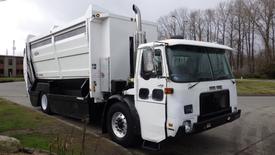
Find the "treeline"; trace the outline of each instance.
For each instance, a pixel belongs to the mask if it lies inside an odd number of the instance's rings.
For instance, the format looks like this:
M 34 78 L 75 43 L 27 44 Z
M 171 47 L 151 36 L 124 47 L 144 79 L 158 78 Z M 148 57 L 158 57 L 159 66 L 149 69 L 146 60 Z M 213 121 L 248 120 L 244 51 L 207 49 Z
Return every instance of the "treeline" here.
M 275 0 L 230 0 L 219 3 L 215 9 L 197 10 L 189 10 L 185 8 L 179 8 L 162 17 L 158 19 L 159 31 L 159 35 L 160 39 L 170 38 L 172 36 L 180 36 L 186 39 L 213 42 L 227 45 L 235 49 L 237 51 L 232 52 L 230 56 L 230 61 L 236 75 L 239 76 L 256 76 L 254 77 L 262 76 L 275 78 Z

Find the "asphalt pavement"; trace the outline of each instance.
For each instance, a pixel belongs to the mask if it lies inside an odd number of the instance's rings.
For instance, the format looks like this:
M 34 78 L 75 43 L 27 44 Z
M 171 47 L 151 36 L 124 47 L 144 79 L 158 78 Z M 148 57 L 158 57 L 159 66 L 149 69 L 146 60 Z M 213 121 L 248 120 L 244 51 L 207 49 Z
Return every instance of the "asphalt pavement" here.
M 0 83 L 0 97 L 14 102 L 28 107 L 32 107 L 28 98 L 28 95 L 26 91 L 25 83 L 23 82 L 10 82 L 8 83 Z
M 256 155 L 261 154 L 274 154 L 275 150 L 275 96 L 265 96 L 261 97 L 257 96 L 258 97 L 238 97 L 239 106 L 242 110 L 241 118 L 231 123 L 197 134 L 169 139 L 161 144 L 161 151 L 151 151 L 145 150 L 140 147 L 128 149 L 134 154 L 167 154 L 174 155 L 178 154 L 191 155 L 205 154 L 209 155 L 222 154 L 243 154 L 247 155 L 254 154 Z M 25 88 L 24 82 L 15 82 L 11 83 L 0 83 L 0 97 L 10 100 L 17 103 L 31 108 Z M 80 125 L 80 121 L 58 116 L 53 116 L 69 124 L 75 125 L 76 127 Z M 97 135 L 106 137 L 106 135 L 101 135 L 99 127 L 90 125 L 88 131 Z

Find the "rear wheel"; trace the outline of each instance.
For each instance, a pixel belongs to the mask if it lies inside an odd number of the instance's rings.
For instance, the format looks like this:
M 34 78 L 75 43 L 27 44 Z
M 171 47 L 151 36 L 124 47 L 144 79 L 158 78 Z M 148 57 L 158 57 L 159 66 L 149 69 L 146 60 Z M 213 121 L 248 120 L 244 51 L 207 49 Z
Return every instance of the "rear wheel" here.
M 50 105 L 48 101 L 48 97 L 47 94 L 42 92 L 41 94 L 40 101 L 41 105 L 41 109 L 44 113 L 51 114 Z
M 130 112 L 127 106 L 126 106 L 122 103 L 116 103 L 110 107 L 107 118 L 108 133 L 110 134 L 112 140 L 126 147 L 127 147 L 131 146 L 135 144 L 136 136 L 134 135 L 133 128 L 133 123 L 132 118 L 130 114 Z

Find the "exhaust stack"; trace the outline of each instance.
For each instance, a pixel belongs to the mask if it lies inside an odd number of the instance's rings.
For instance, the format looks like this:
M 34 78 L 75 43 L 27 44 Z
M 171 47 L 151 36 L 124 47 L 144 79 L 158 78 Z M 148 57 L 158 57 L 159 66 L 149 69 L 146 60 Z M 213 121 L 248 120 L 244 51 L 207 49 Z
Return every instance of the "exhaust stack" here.
M 140 31 L 141 33 L 142 29 L 141 18 L 141 14 L 139 8 L 135 5 L 133 5 L 133 11 L 135 12 L 136 16 L 137 30 L 138 31 Z
M 135 42 L 132 44 L 133 50 L 131 51 L 130 49 L 130 79 L 134 78 L 134 74 L 136 61 L 137 53 L 138 46 L 141 44 L 146 43 L 145 31 L 144 33 L 142 30 L 142 26 L 141 13 L 139 9 L 136 5 L 133 5 L 133 10 L 136 16 L 136 23 L 137 27 L 135 35 L 133 42 Z
M 145 34 L 142 30 L 142 26 L 141 13 L 139 9 L 136 5 L 133 5 L 133 10 L 136 15 L 136 20 L 137 28 L 135 38 L 135 42 L 136 48 L 137 50 L 137 47 L 141 44 L 146 42 L 145 35 Z

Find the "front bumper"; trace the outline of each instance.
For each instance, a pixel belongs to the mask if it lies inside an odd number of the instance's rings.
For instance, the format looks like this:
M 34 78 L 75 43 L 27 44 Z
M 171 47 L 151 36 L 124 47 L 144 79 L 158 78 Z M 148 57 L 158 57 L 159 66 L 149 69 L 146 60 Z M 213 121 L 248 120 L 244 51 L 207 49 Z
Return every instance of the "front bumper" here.
M 235 112 L 219 116 L 215 117 L 216 118 L 211 118 L 211 119 L 196 123 L 193 124 L 193 128 L 191 133 L 196 133 L 204 131 L 221 125 L 224 124 L 231 122 L 239 118 L 240 118 L 241 112 L 241 110 L 237 110 L 239 111 Z M 184 126 L 181 126 L 178 131 L 177 135 L 186 135 L 186 134 Z

